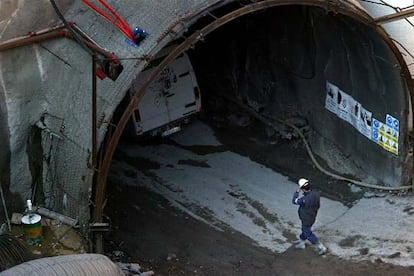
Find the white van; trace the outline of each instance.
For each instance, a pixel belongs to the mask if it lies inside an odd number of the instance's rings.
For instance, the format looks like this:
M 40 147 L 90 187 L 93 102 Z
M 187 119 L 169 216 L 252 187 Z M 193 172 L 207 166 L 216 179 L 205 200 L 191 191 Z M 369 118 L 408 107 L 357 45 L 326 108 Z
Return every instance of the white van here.
M 187 54 L 184 53 L 179 56 L 167 67 L 163 71 L 158 79 L 152 83 L 139 103 L 133 113 L 132 119 L 135 130 L 135 134 L 139 136 L 146 134 L 154 136 L 158 135 L 167 136 L 180 130 L 184 123 L 189 123 L 192 118 L 201 111 L 201 95 L 192 65 Z M 134 82 L 130 91 L 131 95 L 141 87 L 154 70 L 171 51 L 176 46 L 175 44 L 161 50 L 149 64 L 144 69 L 138 76 Z

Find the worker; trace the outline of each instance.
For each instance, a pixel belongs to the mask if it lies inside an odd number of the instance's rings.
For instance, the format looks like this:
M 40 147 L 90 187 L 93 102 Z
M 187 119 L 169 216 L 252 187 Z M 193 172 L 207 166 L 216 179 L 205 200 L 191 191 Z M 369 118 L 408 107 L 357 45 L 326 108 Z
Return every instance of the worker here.
M 306 245 L 305 243 L 307 239 L 315 248 L 320 255 L 324 255 L 327 250 L 325 246 L 321 243 L 319 241 L 316 235 L 312 231 L 311 229 L 316 219 L 317 214 L 320 207 L 320 193 L 312 190 L 308 179 L 302 178 L 298 182 L 298 187 L 293 196 L 292 203 L 298 205 L 299 205 L 298 211 L 299 217 L 302 223 L 300 238 L 300 242 L 295 247 L 301 249 L 305 249 Z M 303 196 L 299 197 L 299 192 L 303 192 Z

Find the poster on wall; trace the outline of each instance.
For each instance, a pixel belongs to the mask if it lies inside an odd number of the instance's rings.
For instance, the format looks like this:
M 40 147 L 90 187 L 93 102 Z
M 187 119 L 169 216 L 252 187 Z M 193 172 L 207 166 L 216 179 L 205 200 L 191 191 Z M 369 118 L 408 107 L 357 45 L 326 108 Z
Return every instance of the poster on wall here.
M 352 124 L 352 113 L 353 115 L 352 108 L 353 107 L 355 100 L 354 102 L 353 98 L 344 92 L 340 90 L 338 90 L 337 100 L 338 106 L 338 111 L 337 115 L 342 119 Z
M 388 114 L 386 116 L 386 122 L 387 126 L 388 126 L 392 128 L 398 133 L 399 131 L 399 120 Z
M 332 112 L 332 113 L 337 114 L 338 107 L 337 101 L 338 89 L 339 88 L 334 85 L 328 82 L 326 84 L 326 89 L 327 93 L 325 103 L 325 108 Z
M 325 108 L 327 109 L 349 123 L 361 133 L 369 139 L 371 139 L 372 113 L 367 110 L 357 101 L 354 98 L 338 88 L 338 87 L 328 82 L 327 81 L 326 89 L 327 87 L 327 92 L 325 104 Z
M 398 155 L 398 147 L 399 147 L 398 143 L 399 133 L 392 126 L 385 124 L 374 118 L 373 121 L 372 136 L 372 140 L 386 150 Z
M 372 119 L 373 121 L 372 114 L 372 113 L 367 110 L 361 106 L 360 105 L 359 118 L 357 122 L 357 127 L 358 131 L 369 139 L 371 139 Z
M 333 84 L 327 81 L 326 86 L 327 95 L 325 101 L 325 108 L 335 114 L 340 118 L 346 121 L 359 131 L 363 135 L 379 145 L 384 149 L 398 155 L 399 120 L 388 114 L 386 116 L 386 122 L 384 123 L 374 118 L 371 112 L 366 109 L 357 101 L 351 96 L 346 93 Z

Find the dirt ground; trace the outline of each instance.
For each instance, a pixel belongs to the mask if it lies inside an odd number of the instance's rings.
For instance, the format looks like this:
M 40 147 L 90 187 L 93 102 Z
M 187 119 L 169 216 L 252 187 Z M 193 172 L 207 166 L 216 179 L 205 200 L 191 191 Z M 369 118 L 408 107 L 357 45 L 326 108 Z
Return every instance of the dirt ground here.
M 111 220 L 112 230 L 105 236 L 105 252 L 114 258 L 123 262 L 137 262 L 145 269 L 153 269 L 157 275 L 414 275 L 414 267 L 401 267 L 388 264 L 379 259 L 374 263 L 365 261 L 357 262 L 347 261 L 331 255 L 319 256 L 309 247 L 305 250 L 298 250 L 293 247 L 280 255 L 258 246 L 251 239 L 231 229 L 221 232 L 187 215 L 169 204 L 167 200 L 144 188 L 122 186 L 115 183 L 108 183 L 108 202 L 105 211 Z M 263 148 L 250 141 L 254 139 L 268 139 L 263 128 L 259 126 L 251 127 L 222 127 L 217 122 L 209 121 L 226 150 L 230 150 L 250 158 L 288 176 L 293 180 L 301 176 L 299 172 L 306 172 L 306 176 L 310 178 L 324 197 L 339 200 L 349 206 L 362 195 L 350 192 L 348 186 L 327 177 L 315 169 L 309 159 L 300 141 L 279 142 L 275 144 L 263 143 Z M 189 146 L 185 149 L 196 151 L 209 150 L 205 148 Z M 164 143 L 175 143 L 167 139 L 159 142 Z M 292 242 L 298 238 L 289 234 Z M 145 162 L 139 167 L 145 170 Z

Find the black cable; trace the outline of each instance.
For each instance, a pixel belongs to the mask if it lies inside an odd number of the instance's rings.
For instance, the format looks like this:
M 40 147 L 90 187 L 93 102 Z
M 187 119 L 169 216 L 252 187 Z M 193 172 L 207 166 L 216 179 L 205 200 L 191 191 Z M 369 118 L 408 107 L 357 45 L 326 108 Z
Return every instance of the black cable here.
M 73 66 L 62 58 L 58 56 L 58 55 L 54 53 L 50 50 L 41 44 L 39 44 L 39 46 L 48 52 L 55 57 L 61 61 L 65 64 L 69 66 L 70 67 L 71 67 Z
M 78 34 L 77 34 L 66 20 L 63 15 L 60 11 L 56 4 L 54 0 L 50 0 L 50 2 L 52 5 L 55 11 L 58 16 L 62 21 L 65 26 L 69 31 L 75 40 L 89 55 L 93 56 L 94 54 L 83 42 L 79 37 Z

